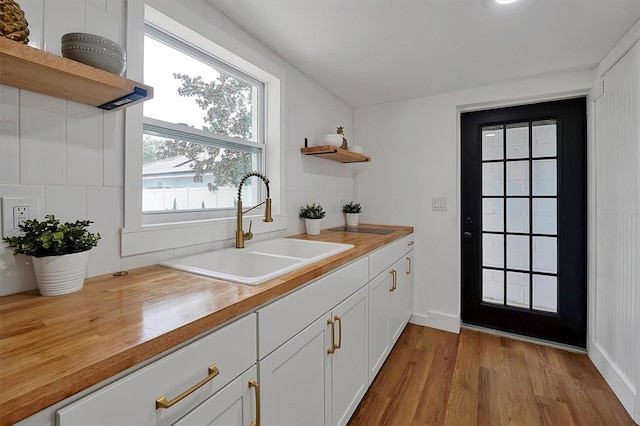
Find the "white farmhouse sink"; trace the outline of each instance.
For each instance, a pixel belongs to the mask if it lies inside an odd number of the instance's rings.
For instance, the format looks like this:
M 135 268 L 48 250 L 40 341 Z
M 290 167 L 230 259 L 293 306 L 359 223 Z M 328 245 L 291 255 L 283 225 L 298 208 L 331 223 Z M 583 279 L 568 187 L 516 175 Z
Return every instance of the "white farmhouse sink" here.
M 163 266 L 210 277 L 251 285 L 256 285 L 354 247 L 350 244 L 333 243 L 283 238 L 279 238 L 247 244 L 244 249 L 231 248 L 188 256 L 163 262 Z

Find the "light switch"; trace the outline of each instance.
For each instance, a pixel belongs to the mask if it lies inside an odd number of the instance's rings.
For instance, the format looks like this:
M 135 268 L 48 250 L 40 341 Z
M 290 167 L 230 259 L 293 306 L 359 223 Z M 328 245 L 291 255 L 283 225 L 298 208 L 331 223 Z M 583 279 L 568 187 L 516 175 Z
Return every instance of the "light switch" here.
M 447 209 L 447 199 L 445 198 L 432 198 L 432 211 L 446 211 Z

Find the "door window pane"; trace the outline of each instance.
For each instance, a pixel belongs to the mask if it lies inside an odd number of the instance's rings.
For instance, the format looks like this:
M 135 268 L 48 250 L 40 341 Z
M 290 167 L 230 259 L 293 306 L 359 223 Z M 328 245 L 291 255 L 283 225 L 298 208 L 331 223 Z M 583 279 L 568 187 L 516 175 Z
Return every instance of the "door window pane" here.
M 506 137 L 506 158 L 510 159 L 517 158 L 529 158 L 529 131 L 528 122 L 523 123 L 507 124 Z
M 504 267 L 504 236 L 500 234 L 491 234 L 483 233 L 483 266 Z
M 504 302 L 504 272 L 490 269 L 483 269 L 482 298 L 483 301 L 492 303 L 503 304 Z
M 495 198 L 483 198 L 483 225 L 482 227 L 484 231 L 495 231 L 499 232 L 503 231 L 504 225 L 504 200 Z
M 533 195 L 548 195 L 553 196 L 557 195 L 557 162 L 554 158 L 553 160 L 533 160 Z
M 530 262 L 529 249 L 529 236 L 509 235 L 507 237 L 507 268 L 512 269 L 516 269 L 528 271 Z
M 557 237 L 533 237 L 533 270 L 539 272 L 557 273 Z
M 507 195 L 529 195 L 529 161 L 516 161 L 507 163 Z
M 533 122 L 532 127 L 532 140 L 533 138 L 532 153 L 534 158 L 539 157 L 552 157 L 557 155 L 556 140 L 557 133 L 556 120 L 545 120 L 541 121 Z
M 507 232 L 528 233 L 529 231 L 529 199 L 521 198 L 507 198 Z
M 539 234 L 557 234 L 557 199 L 553 198 L 535 198 L 533 201 L 533 232 Z
M 513 272 L 507 272 L 507 305 L 520 307 L 529 308 L 529 274 Z
M 557 277 L 553 276 L 533 275 L 533 308 L 539 310 L 551 312 L 557 312 Z
M 486 126 L 482 128 L 482 160 L 496 160 L 503 159 L 503 131 L 502 126 Z
M 490 195 L 499 196 L 503 195 L 503 184 L 504 176 L 503 163 L 499 162 L 494 163 L 484 163 L 482 166 L 483 180 L 482 185 L 484 196 Z

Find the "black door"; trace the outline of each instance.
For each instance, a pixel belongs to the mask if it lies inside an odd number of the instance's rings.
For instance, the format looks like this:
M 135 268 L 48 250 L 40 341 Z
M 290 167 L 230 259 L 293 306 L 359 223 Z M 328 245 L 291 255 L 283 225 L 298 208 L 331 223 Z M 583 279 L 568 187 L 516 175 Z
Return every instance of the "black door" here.
M 581 347 L 586 347 L 586 192 L 586 98 L 573 99 L 466 113 L 461 115 L 462 155 L 462 322 Z

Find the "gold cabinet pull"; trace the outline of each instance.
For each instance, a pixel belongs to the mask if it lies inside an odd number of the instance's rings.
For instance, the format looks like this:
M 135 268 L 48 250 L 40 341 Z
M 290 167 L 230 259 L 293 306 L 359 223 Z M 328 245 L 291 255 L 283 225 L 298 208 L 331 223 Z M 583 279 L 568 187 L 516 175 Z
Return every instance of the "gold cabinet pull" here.
M 334 316 L 334 320 L 338 323 L 338 330 L 339 335 L 338 339 L 338 343 L 335 347 L 335 349 L 339 349 L 341 348 L 342 334 L 342 324 L 341 319 L 338 315 Z
M 255 390 L 255 398 L 256 404 L 255 402 L 256 412 L 256 420 L 251 422 L 249 426 L 260 426 L 260 388 L 258 383 L 256 379 L 255 378 L 251 378 L 248 383 L 249 388 L 254 388 Z
M 408 262 L 408 269 L 406 273 L 408 275 L 412 274 L 411 273 L 411 259 L 412 258 L 408 257 L 406 259 Z
M 391 270 L 390 273 L 392 276 L 392 284 L 390 290 L 390 292 L 392 292 L 396 290 L 397 286 L 397 274 L 396 270 Z
M 331 346 L 327 351 L 328 354 L 332 354 L 334 353 L 336 348 L 335 345 L 335 324 L 333 320 L 329 319 L 327 321 L 327 325 L 331 325 Z
M 413 240 L 409 242 L 408 245 L 409 246 L 410 246 L 414 245 L 414 241 Z
M 156 409 L 161 408 L 166 409 L 170 407 L 183 399 L 201 387 L 214 378 L 219 374 L 219 370 L 214 363 L 208 369 L 208 376 L 173 399 L 167 402 L 166 395 L 163 395 L 156 400 Z

